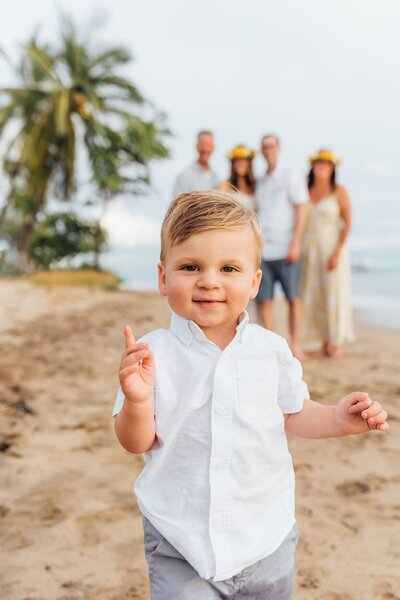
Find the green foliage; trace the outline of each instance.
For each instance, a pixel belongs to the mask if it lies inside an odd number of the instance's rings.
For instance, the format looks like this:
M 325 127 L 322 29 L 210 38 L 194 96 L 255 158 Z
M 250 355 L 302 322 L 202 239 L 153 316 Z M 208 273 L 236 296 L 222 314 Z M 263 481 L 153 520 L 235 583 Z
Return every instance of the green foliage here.
M 119 46 L 102 48 L 79 36 L 71 20 L 65 17 L 61 21 L 60 42 L 56 48 L 34 37 L 26 43 L 15 70 L 20 85 L 0 89 L 4 100 L 0 104 L 0 136 L 5 134 L 9 124 L 17 125 L 17 132 L 12 138 L 4 154 L 3 169 L 9 181 L 10 192 L 6 207 L 21 213 L 23 223 L 18 241 L 19 251 L 28 255 L 31 239 L 37 223 L 43 215 L 49 198 L 72 200 L 76 189 L 77 146 L 84 146 L 89 162 L 91 182 L 97 191 L 98 202 L 103 202 L 120 193 L 140 194 L 149 182 L 148 162 L 156 158 L 165 158 L 169 153 L 163 142 L 168 134 L 164 116 L 155 112 L 136 87 L 120 70 L 133 60 L 128 50 Z
M 38 224 L 32 236 L 30 244 L 30 254 L 36 264 L 43 268 L 48 268 L 58 261 L 64 258 L 71 258 L 82 253 L 96 253 L 104 249 L 106 242 L 106 232 L 101 228 L 99 224 L 80 219 L 72 213 L 55 213 L 46 216 L 44 220 Z
M 68 269 L 39 271 L 29 277 L 29 281 L 38 285 L 51 286 L 75 286 L 95 288 L 100 288 L 108 290 L 114 290 L 118 288 L 121 281 L 114 273 L 106 271 L 93 270 L 93 268 L 82 268 L 71 270 Z

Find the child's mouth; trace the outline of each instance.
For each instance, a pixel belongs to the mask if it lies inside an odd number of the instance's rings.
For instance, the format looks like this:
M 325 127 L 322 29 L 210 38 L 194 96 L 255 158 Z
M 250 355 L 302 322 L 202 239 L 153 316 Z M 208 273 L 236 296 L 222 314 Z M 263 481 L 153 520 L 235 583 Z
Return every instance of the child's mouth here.
M 209 299 L 194 299 L 193 302 L 200 304 L 219 304 L 224 302 L 223 300 Z

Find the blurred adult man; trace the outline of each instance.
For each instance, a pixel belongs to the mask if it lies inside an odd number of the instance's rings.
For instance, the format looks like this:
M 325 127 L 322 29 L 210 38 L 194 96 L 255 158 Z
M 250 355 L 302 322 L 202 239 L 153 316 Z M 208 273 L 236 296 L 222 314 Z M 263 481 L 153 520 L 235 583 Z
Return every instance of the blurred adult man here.
M 292 351 L 296 357 L 303 358 L 299 341 L 301 318 L 301 308 L 299 294 L 300 268 L 300 243 L 305 223 L 308 194 L 304 177 L 284 167 L 279 163 L 280 143 L 276 135 L 268 134 L 262 138 L 261 151 L 267 163 L 267 172 L 257 181 L 256 192 L 256 209 L 260 218 L 265 244 L 262 263 L 263 275 L 257 299 L 258 316 L 261 324 L 268 329 L 274 329 L 273 303 L 275 282 L 280 283 L 289 305 L 289 327 Z
M 191 191 L 197 191 L 216 188 L 219 182 L 217 175 L 212 169 L 209 164 L 210 157 L 214 150 L 214 142 L 213 133 L 209 131 L 202 131 L 198 134 L 196 147 L 198 154 L 198 158 L 195 162 L 178 176 L 175 182 L 173 190 L 173 195 Z

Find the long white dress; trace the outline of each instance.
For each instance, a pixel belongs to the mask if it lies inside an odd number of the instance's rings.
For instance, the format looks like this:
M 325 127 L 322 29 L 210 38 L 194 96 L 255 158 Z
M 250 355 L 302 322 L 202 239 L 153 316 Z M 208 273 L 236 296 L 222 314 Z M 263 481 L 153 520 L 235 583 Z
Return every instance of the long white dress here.
M 303 305 L 303 314 L 304 336 L 306 341 L 330 342 L 333 346 L 341 346 L 345 341 L 354 341 L 354 330 L 351 304 L 350 279 L 351 272 L 349 256 L 345 245 L 341 250 L 337 268 L 329 271 L 326 266 L 337 244 L 343 224 L 337 197 L 333 194 L 315 203 L 309 202 L 308 207 L 308 215 L 305 233 L 303 240 L 301 294 Z

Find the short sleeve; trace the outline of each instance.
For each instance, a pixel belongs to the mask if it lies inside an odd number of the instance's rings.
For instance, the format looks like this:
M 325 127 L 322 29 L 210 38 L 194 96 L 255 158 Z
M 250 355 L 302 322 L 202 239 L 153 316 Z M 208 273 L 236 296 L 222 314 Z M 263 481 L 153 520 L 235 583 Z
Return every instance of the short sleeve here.
M 117 394 L 112 414 L 113 418 L 114 417 L 120 412 L 123 406 L 124 400 L 124 395 L 121 388 L 119 388 Z
M 297 172 L 292 172 L 290 176 L 290 199 L 292 204 L 295 205 L 306 203 L 308 200 L 308 192 L 306 184 L 306 180 L 302 174 Z
M 303 407 L 304 400 L 309 399 L 309 394 L 307 386 L 302 377 L 303 373 L 302 367 L 300 361 L 294 357 L 285 341 L 284 350 L 281 359 L 281 365 L 278 392 L 278 403 L 283 413 L 295 413 L 301 411 Z

